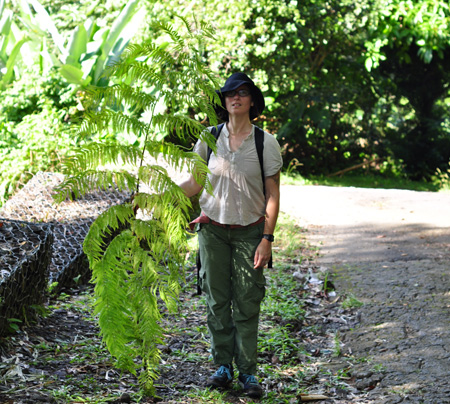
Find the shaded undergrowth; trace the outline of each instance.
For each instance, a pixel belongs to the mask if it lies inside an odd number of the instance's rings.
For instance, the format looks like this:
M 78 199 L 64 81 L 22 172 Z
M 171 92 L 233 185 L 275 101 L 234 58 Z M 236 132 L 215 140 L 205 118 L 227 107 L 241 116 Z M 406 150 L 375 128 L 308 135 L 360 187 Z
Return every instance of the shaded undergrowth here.
M 82 287 L 52 299 L 46 308 L 48 315 L 41 318 L 38 324 L 30 325 L 1 343 L 0 388 L 0 403 L 94 403 L 119 402 L 204 403 L 239 403 L 252 401 L 244 396 L 236 383 L 227 391 L 210 391 L 203 388 L 204 383 L 215 367 L 209 357 L 209 338 L 206 325 L 203 296 L 194 296 L 196 289 L 196 278 L 194 265 L 188 265 L 186 280 L 180 299 L 179 311 L 175 314 L 166 314 L 164 318 L 164 344 L 159 347 L 162 353 L 159 379 L 155 383 L 159 397 L 142 397 L 136 378 L 128 374 L 120 374 L 113 366 L 113 362 L 100 340 L 96 320 L 92 315 L 92 291 L 90 287 Z M 319 250 L 308 245 L 306 232 L 289 217 L 282 214 L 274 246 L 274 268 L 266 270 L 267 284 L 266 298 L 263 303 L 260 324 L 259 353 L 259 379 L 267 393 L 260 402 L 271 403 L 286 403 L 299 402 L 304 394 L 319 394 L 332 398 L 344 393 L 352 395 L 356 392 L 349 384 L 348 376 L 342 367 L 334 371 L 327 364 L 340 355 L 339 328 L 343 323 L 332 320 L 339 317 L 350 324 L 353 314 L 351 306 L 343 309 L 340 303 L 345 300 L 325 288 L 328 276 L 324 268 L 316 267 L 313 261 Z M 192 247 L 197 242 L 193 238 Z

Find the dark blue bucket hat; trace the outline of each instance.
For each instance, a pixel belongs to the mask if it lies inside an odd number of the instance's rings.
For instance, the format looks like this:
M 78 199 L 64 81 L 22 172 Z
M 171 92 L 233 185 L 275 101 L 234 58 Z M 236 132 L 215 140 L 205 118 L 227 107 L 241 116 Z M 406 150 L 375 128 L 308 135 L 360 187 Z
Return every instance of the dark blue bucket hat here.
M 244 85 L 248 86 L 252 97 L 253 104 L 254 104 L 250 110 L 250 120 L 254 119 L 261 115 L 265 107 L 264 97 L 261 91 L 254 83 L 245 73 L 238 72 L 232 74 L 226 81 L 224 86 L 220 90 L 216 90 L 217 94 L 219 95 L 222 102 L 222 105 L 217 106 L 216 111 L 219 117 L 220 118 L 228 122 L 228 111 L 226 110 L 225 103 L 224 94 L 230 91 L 235 90 L 241 86 Z

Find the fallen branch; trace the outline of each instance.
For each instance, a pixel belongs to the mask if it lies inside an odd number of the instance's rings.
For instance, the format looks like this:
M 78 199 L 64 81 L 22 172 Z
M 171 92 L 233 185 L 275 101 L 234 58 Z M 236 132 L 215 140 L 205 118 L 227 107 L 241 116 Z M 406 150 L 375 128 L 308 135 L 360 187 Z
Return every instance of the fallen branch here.
M 331 174 L 327 175 L 327 177 L 331 177 L 341 175 L 347 172 L 372 164 L 382 160 L 382 158 L 376 158 L 376 159 L 369 161 L 364 161 L 364 162 L 345 169 L 339 171 Z

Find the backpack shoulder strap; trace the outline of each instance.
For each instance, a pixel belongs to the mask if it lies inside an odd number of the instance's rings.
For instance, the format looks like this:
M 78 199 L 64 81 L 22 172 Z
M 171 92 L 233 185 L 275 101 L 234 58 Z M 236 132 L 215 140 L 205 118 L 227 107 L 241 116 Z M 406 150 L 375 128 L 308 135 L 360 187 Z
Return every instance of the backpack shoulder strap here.
M 219 124 L 216 128 L 216 126 L 212 127 L 211 132 L 215 138 L 217 143 L 217 139 L 219 138 L 221 132 L 224 125 L 224 123 L 221 123 L 223 124 Z M 206 164 L 208 165 L 212 151 L 213 150 L 209 147 L 208 146 L 207 153 L 207 157 Z
M 263 182 L 263 186 L 264 196 L 265 194 L 265 185 L 264 164 L 263 156 L 264 144 L 264 131 L 260 128 L 256 126 L 255 127 L 255 142 L 256 150 L 257 152 L 260 165 L 262 181 Z
M 255 126 L 255 144 L 261 169 L 261 174 L 263 185 L 263 189 L 264 195 L 266 194 L 265 185 L 265 181 L 264 166 L 263 161 L 264 139 L 264 131 L 260 128 Z M 273 257 L 271 254 L 271 256 L 268 263 L 268 268 L 273 268 Z

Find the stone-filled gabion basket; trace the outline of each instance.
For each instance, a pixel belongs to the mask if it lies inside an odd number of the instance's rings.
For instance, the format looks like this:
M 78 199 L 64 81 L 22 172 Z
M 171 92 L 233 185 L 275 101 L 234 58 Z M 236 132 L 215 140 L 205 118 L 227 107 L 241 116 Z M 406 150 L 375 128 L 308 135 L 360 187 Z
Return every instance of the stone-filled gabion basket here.
M 49 266 L 51 259 L 51 252 L 53 240 L 53 235 L 50 224 L 36 224 L 0 218 L 0 336 L 5 335 L 11 331 L 10 324 L 11 319 L 25 320 L 32 314 L 29 310 L 30 306 L 42 304 L 45 300 L 49 277 Z
M 63 174 L 47 172 L 38 172 L 23 188 L 7 201 L 0 211 L 0 221 L 2 217 L 34 223 L 42 222 L 51 225 L 54 238 L 51 261 L 49 265 L 49 283 L 58 282 L 53 291 L 57 292 L 84 282 L 90 279 L 90 271 L 87 259 L 83 252 L 82 245 L 92 223 L 100 214 L 107 210 L 110 206 L 123 203 L 129 200 L 130 196 L 128 192 L 119 192 L 115 190 L 105 191 L 97 191 L 75 200 L 68 200 L 56 205 L 52 197 L 56 187 L 65 179 Z

